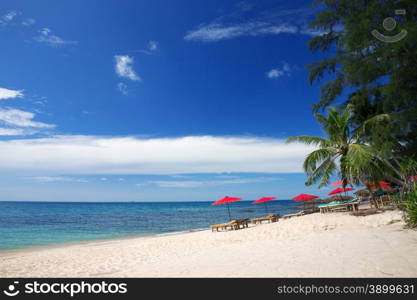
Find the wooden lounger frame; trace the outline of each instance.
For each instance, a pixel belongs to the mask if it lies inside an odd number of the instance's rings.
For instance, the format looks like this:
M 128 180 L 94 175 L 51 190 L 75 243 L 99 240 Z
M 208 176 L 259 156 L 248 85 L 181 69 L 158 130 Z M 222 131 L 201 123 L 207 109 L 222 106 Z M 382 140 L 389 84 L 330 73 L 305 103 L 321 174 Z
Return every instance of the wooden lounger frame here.
M 251 221 L 253 224 L 257 224 L 257 223 L 261 224 L 264 221 L 268 221 L 266 222 L 270 223 L 278 221 L 278 215 L 274 214 L 270 214 L 270 215 L 262 217 L 255 218 L 251 219 Z
M 351 201 L 353 202 L 337 204 L 323 207 L 320 207 L 320 213 L 332 212 L 339 211 L 356 211 L 358 210 L 359 202 L 357 201 Z
M 285 219 L 293 217 L 301 216 L 305 214 L 304 211 L 299 211 L 301 212 L 291 214 L 283 215 L 282 218 Z
M 220 224 L 214 224 L 210 226 L 210 227 L 213 233 L 215 231 L 219 232 L 217 231 L 237 230 L 242 228 L 246 228 L 248 227 L 249 219 L 239 219 L 237 220 L 233 220 L 229 222 Z

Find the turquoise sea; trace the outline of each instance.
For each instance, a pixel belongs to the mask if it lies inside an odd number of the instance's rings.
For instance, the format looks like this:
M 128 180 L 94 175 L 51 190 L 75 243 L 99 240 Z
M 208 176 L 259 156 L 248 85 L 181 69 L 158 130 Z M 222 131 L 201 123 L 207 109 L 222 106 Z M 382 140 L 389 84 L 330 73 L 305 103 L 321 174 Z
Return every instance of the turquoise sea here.
M 44 202 L 0 202 L 0 250 L 83 241 L 134 236 L 139 236 L 174 233 L 207 229 L 211 224 L 225 222 L 229 220 L 226 204 L 214 206 L 209 202 L 152 202 L 118 203 Z M 286 214 L 294 212 L 297 203 L 291 200 L 269 201 L 265 207 L 264 203 L 254 205 L 249 201 L 241 201 L 230 204 L 231 217 L 234 219 L 239 218 L 252 218 L 272 213 Z

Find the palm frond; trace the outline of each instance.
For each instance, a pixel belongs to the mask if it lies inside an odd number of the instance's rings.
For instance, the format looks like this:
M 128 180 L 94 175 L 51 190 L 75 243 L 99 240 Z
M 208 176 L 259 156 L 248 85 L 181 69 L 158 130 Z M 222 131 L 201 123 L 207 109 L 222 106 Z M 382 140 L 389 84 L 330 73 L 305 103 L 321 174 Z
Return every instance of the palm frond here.
M 332 157 L 337 153 L 336 149 L 331 147 L 326 147 L 328 148 L 321 148 L 314 151 L 307 155 L 306 159 L 304 160 L 303 167 L 306 173 L 311 173 L 324 161 L 330 157 Z
M 293 136 L 295 137 L 291 137 L 286 140 L 286 143 L 296 142 L 300 142 L 309 145 L 313 145 L 323 147 L 329 146 L 331 143 L 329 140 L 321 137 L 311 136 Z
M 379 126 L 384 122 L 390 122 L 392 119 L 391 115 L 387 114 L 378 114 L 363 122 L 361 126 L 359 126 L 355 131 L 354 129 L 353 136 L 357 137 L 358 138 L 363 135 L 365 135 L 367 131 L 371 130 L 377 126 Z
M 330 184 L 329 183 L 329 181 L 332 174 L 336 171 L 337 167 L 335 163 L 336 156 L 331 156 L 326 159 L 312 172 L 308 174 L 308 178 L 306 182 L 306 185 L 310 185 L 319 181 L 319 187 Z

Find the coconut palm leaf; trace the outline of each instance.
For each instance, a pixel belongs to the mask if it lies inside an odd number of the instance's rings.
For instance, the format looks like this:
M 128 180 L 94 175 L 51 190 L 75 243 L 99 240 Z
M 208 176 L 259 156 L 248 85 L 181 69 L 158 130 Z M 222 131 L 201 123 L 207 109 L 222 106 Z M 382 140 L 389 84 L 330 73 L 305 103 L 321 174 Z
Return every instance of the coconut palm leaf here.
M 327 139 L 321 137 L 309 136 L 293 136 L 295 137 L 291 137 L 286 140 L 286 143 L 296 142 L 297 141 L 308 145 L 312 145 L 317 146 L 324 147 L 331 144 L 331 143 L 332 142 Z
M 386 163 L 384 163 L 384 159 L 378 156 L 378 151 L 370 145 L 363 142 L 361 136 L 370 128 L 379 122 L 389 119 L 388 115 L 379 115 L 372 118 L 363 124 L 363 128 L 353 131 L 350 126 L 352 122 L 352 110 L 348 107 L 342 111 L 335 108 L 330 108 L 327 115 L 315 114 L 317 120 L 326 134 L 328 138 L 313 136 L 296 136 L 287 139 L 286 143 L 295 142 L 301 142 L 308 145 L 313 145 L 319 148 L 308 154 L 304 161 L 303 167 L 308 177 L 305 185 L 318 183 L 320 187 L 329 183 L 330 178 L 333 174 L 337 173 L 344 182 L 349 182 L 357 184 L 373 181 L 378 181 L 387 176 L 392 176 L 391 172 L 387 173 Z

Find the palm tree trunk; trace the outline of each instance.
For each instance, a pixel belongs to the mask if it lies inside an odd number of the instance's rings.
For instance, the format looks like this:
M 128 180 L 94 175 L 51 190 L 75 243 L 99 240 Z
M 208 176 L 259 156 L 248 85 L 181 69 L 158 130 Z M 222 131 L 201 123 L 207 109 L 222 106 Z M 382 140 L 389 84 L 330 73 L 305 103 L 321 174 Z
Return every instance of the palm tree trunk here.
M 400 180 L 399 179 L 394 177 L 390 175 L 385 174 L 385 176 L 387 179 L 387 180 L 395 183 L 402 186 L 406 183 L 404 181 Z
M 390 167 L 399 177 L 403 179 L 404 177 L 402 173 L 398 170 L 390 163 L 388 159 L 382 159 L 384 163 Z

